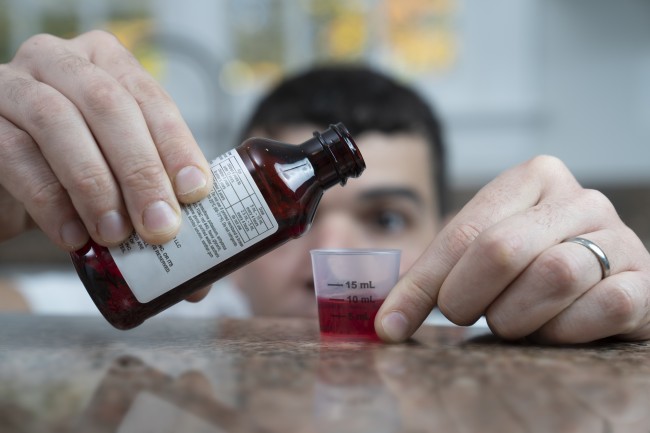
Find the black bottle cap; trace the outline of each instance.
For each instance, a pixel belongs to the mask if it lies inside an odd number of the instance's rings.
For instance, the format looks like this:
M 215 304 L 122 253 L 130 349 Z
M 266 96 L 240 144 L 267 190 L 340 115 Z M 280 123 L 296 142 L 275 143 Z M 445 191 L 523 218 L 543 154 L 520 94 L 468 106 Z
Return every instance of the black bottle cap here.
M 366 167 L 365 161 L 351 135 L 345 126 L 341 123 L 333 124 L 323 132 L 314 132 L 314 136 L 317 138 L 324 148 L 328 150 L 333 158 L 336 162 L 336 170 L 339 176 L 341 185 L 345 184 L 348 177 L 359 177 Z

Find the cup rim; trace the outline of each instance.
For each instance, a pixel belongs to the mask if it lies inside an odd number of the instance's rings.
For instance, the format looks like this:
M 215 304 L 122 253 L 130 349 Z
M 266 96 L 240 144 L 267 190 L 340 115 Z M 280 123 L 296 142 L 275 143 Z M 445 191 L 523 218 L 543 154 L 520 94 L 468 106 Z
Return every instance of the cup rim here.
M 310 252 L 311 255 L 359 255 L 401 255 L 401 249 L 379 248 L 336 248 L 334 249 L 311 249 Z

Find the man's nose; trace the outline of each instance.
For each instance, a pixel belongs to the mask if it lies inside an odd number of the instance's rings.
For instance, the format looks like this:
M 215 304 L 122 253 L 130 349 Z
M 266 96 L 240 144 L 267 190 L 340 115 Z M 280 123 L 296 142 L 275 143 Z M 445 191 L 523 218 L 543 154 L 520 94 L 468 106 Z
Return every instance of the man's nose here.
M 344 212 L 330 212 L 320 217 L 317 215 L 314 221 L 310 236 L 313 248 L 321 248 L 325 249 L 334 248 L 361 248 L 364 246 L 362 240 L 362 233 L 354 217 Z

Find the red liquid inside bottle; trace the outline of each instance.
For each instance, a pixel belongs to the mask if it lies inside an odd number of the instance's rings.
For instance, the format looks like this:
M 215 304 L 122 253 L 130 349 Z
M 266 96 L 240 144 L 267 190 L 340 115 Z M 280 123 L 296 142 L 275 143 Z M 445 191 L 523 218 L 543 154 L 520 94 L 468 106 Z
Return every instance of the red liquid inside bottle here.
M 349 177 L 358 177 L 366 167 L 363 158 L 346 128 L 340 122 L 298 146 L 260 138 L 250 138 L 232 151 L 216 159 L 212 166 L 216 185 L 210 196 L 197 204 L 183 206 L 183 233 L 190 234 L 161 246 L 149 246 L 135 235 L 118 247 L 109 249 L 91 242 L 82 249 L 71 254 L 74 265 L 89 294 L 104 317 L 117 329 L 129 329 L 137 326 L 148 318 L 181 301 L 198 289 L 205 287 L 289 240 L 303 235 L 310 227 L 323 192 L 337 184 L 344 185 Z M 207 260 L 211 263 L 205 268 L 186 276 L 188 270 Z M 182 281 L 167 288 L 176 279 Z M 187 245 L 200 245 L 190 249 Z
M 358 339 L 379 340 L 374 327 L 375 318 L 378 311 L 384 300 L 374 299 L 367 302 L 351 302 L 346 299 L 338 299 L 317 297 L 318 311 L 321 336 L 326 338 L 343 339 Z

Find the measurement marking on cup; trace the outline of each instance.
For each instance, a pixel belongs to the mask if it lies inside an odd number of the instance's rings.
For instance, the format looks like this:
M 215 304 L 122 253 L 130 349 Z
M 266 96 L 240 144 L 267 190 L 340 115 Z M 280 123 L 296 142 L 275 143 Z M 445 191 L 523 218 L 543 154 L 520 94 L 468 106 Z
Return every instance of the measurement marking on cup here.
M 372 280 L 364 281 L 363 282 L 359 281 L 351 280 L 353 281 L 346 281 L 342 283 L 327 283 L 327 286 L 332 287 L 346 287 L 349 289 L 375 289 L 376 287 Z
M 350 303 L 372 303 L 376 302 L 374 301 L 372 296 L 366 296 L 368 297 L 362 296 L 347 296 L 345 299 Z

